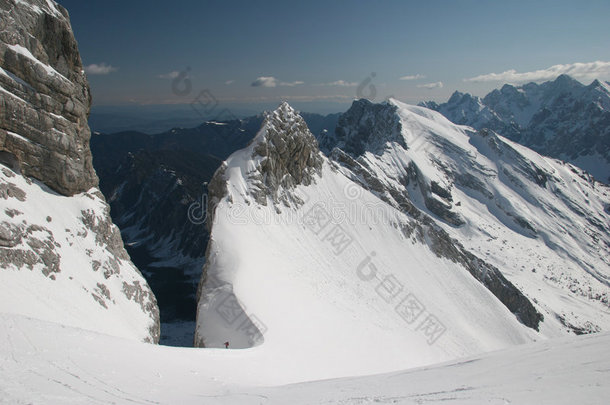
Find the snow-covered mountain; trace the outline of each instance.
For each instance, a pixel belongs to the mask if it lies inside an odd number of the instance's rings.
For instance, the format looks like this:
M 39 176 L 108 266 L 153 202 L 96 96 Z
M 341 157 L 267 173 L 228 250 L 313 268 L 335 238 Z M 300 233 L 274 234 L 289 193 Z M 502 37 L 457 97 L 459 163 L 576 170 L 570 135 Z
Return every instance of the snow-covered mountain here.
M 317 143 L 298 114 L 285 103 L 268 115 L 252 144 L 228 158 L 210 184 L 211 237 L 200 292 L 196 344 L 206 347 L 221 347 L 227 340 L 233 348 L 257 346 L 279 368 L 284 360 L 297 369 L 326 377 L 382 371 L 432 363 L 548 337 L 610 329 L 608 294 L 610 236 L 607 231 L 610 190 L 571 165 L 543 157 L 492 132 L 454 125 L 439 113 L 394 101 L 376 105 L 360 99 L 340 118 L 335 136 L 324 143 L 336 142 L 329 160 L 318 150 Z
M 51 0 L 0 0 L 0 403 L 210 403 L 214 404 L 357 403 L 602 403 L 609 395 L 608 333 L 550 340 L 546 338 L 608 330 L 610 321 L 608 308 L 610 189 L 573 165 L 544 157 L 493 132 L 453 124 L 435 111 L 394 101 L 376 105 L 360 99 L 340 118 L 335 133 L 321 132 L 320 145 L 300 115 L 286 103 L 266 115 L 253 141 L 224 161 L 209 183 L 209 241 L 198 293 L 196 343 L 199 349 L 150 345 L 159 339 L 159 310 L 151 289 L 129 258 L 117 227 L 113 224 L 92 165 L 87 118 L 90 105 L 89 90 L 66 11 Z M 146 150 L 117 166 L 113 195 L 136 207 L 116 206 L 135 242 L 153 238 L 145 232 L 170 233 L 169 243 L 157 238 L 158 258 L 179 251 L 197 251 L 193 229 L 172 239 L 169 224 L 181 221 L 195 188 L 171 170 L 171 163 L 188 170 L 187 153 L 179 163 L 169 147 L 162 155 Z M 145 199 L 179 205 L 172 217 L 167 206 L 154 210 Z M 201 162 L 191 170 L 210 168 Z
M 610 87 L 608 83 L 597 80 L 586 86 L 566 75 L 561 75 L 555 80 L 540 84 L 532 83 L 517 87 L 507 84 L 481 98 L 456 91 L 447 102 L 439 105 L 433 102 L 422 103 L 422 105 L 440 112 L 454 123 L 472 126 L 477 129 L 489 128 L 510 139 L 533 149 L 542 154 L 570 162 L 586 170 L 601 181 L 610 182 Z
M 88 85 L 66 10 L 51 0 L 0 1 L 0 19 L 2 26 L 0 33 L 0 312 L 16 314 L 132 339 L 154 342 L 159 340 L 159 311 L 152 291 L 125 251 L 118 228 L 111 221 L 108 205 L 97 187 L 98 179 L 92 165 L 87 118 L 91 102 Z
M 554 330 L 557 320 L 576 331 L 594 331 L 608 328 L 608 291 L 610 271 L 610 237 L 608 233 L 610 190 L 607 185 L 595 181 L 580 169 L 560 161 L 544 157 L 489 130 L 478 131 L 451 123 L 440 114 L 425 108 L 406 105 L 394 100 L 384 105 L 376 105 L 361 99 L 339 121 L 335 148 L 330 155 L 346 169 L 349 176 L 401 211 L 427 214 L 453 238 L 457 240 L 473 253 L 496 267 L 536 304 L 537 309 L 546 317 L 543 324 Z M 371 126 L 385 129 L 379 134 L 370 132 L 367 128 Z
M 259 115 L 221 122 L 209 121 L 193 128 L 175 128 L 166 132 L 152 135 L 130 131 L 107 134 L 94 133 L 91 140 L 94 167 L 100 179 L 100 188 L 110 204 L 112 218 L 120 229 L 132 259 L 148 281 L 159 303 L 162 329 L 161 344 L 192 346 L 196 309 L 196 293 L 209 236 L 204 224 L 207 205 L 205 201 L 206 185 L 223 161 L 232 153 L 246 146 L 259 131 L 263 117 Z M 329 130 L 334 131 L 338 115 L 303 114 L 308 126 L 318 133 Z

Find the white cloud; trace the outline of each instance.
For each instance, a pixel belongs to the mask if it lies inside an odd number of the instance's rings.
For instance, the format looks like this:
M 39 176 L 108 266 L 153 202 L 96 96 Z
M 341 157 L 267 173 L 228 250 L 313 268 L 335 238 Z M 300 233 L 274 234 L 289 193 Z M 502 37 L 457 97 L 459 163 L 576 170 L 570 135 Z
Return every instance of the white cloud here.
M 162 74 L 157 76 L 159 78 L 163 79 L 167 79 L 172 80 L 176 78 L 180 75 L 180 72 L 178 71 L 173 71 L 166 74 Z
M 427 78 L 426 77 L 425 75 L 418 74 L 414 74 L 416 75 L 408 75 L 400 77 L 399 80 L 415 80 Z
M 434 89 L 439 88 L 443 88 L 443 83 L 439 81 L 440 82 L 429 83 L 417 85 L 418 88 Z
M 466 82 L 488 82 L 492 81 L 511 82 L 518 82 L 543 81 L 552 80 L 562 74 L 566 74 L 575 78 L 591 80 L 598 78 L 605 78 L 610 76 L 610 62 L 597 61 L 595 62 L 583 63 L 563 64 L 555 65 L 548 68 L 534 71 L 519 73 L 513 69 L 500 73 L 491 73 L 465 79 Z
M 230 85 L 236 82 L 234 81 L 236 80 L 227 80 L 226 82 L 225 80 L 225 85 Z
M 350 82 L 343 80 L 337 80 L 337 81 L 326 83 L 319 84 L 319 86 L 329 86 L 348 87 L 353 87 L 358 86 L 359 83 L 355 82 Z
M 304 84 L 304 81 L 282 82 L 274 77 L 270 76 L 268 77 L 262 76 L 264 77 L 259 77 L 253 82 L 251 84 L 252 87 L 270 87 L 285 86 L 292 87 Z
M 85 72 L 90 75 L 106 75 L 110 73 L 114 72 L 118 70 L 118 68 L 112 66 L 105 63 L 100 63 L 102 64 L 91 64 L 89 65 L 84 67 Z
M 276 87 L 278 83 L 278 80 L 274 77 L 258 77 L 255 81 L 251 83 L 252 88 L 253 87 Z
M 302 81 L 296 81 L 292 82 L 281 82 L 280 81 L 279 86 L 284 86 L 293 87 L 295 86 L 304 84 L 304 82 Z

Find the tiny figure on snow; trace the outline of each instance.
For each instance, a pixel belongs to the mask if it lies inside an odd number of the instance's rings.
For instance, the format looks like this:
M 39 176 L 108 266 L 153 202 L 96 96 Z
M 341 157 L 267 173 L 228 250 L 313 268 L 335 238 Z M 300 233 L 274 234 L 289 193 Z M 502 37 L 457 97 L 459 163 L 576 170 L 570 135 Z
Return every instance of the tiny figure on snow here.
M 226 349 L 228 349 L 229 345 L 229 342 L 228 341 L 224 343 Z

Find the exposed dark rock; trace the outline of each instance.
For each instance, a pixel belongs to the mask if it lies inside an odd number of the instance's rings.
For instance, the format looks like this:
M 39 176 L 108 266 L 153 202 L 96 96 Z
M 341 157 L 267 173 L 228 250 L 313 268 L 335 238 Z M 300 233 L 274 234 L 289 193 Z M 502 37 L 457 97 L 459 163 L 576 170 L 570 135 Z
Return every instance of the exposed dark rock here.
M 60 6 L 41 0 L 32 0 L 28 4 L 5 0 L 0 0 L 0 18 L 3 22 L 4 28 L 0 33 L 0 84 L 8 93 L 0 92 L 0 150 L 10 153 L 11 166 L 18 165 L 22 173 L 40 180 L 55 191 L 65 195 L 86 191 L 97 184 L 97 177 L 93 169 L 89 143 L 90 133 L 87 122 L 91 99 L 89 88 L 80 58 L 76 41 L 73 37 L 67 11 Z
M 335 146 L 354 156 L 359 156 L 366 151 L 378 152 L 384 149 L 386 142 L 396 142 L 406 149 L 408 147 L 400 133 L 401 125 L 396 112 L 396 108 L 390 105 L 380 104 L 374 104 L 364 98 L 353 102 L 351 108 L 339 118 L 332 145 L 325 144 L 322 150 L 327 153 Z
M 436 181 L 432 181 L 430 185 L 431 192 L 450 202 L 454 201 L 451 195 L 451 191 L 449 189 L 445 189 L 440 186 Z
M 148 287 L 148 285 L 141 285 L 139 281 L 135 281 L 131 284 L 123 281 L 123 292 L 127 297 L 127 298 L 136 302 L 139 304 L 143 312 L 148 313 L 156 313 L 158 318 L 158 309 L 156 300 L 152 292 Z M 160 334 L 159 322 L 150 326 L 149 331 L 150 335 L 150 339 L 146 339 L 151 343 L 155 343 L 159 342 Z
M 18 227 L 14 225 L 7 223 L 0 223 L 0 247 L 13 247 L 21 243 L 21 233 Z
M 25 192 L 14 184 L 9 182 L 5 183 L 3 181 L 0 185 L 0 198 L 5 199 L 14 198 L 22 202 L 26 201 L 26 196 Z
M 29 225 L 25 222 L 19 225 L 15 225 L 8 223 L 0 223 L 0 251 L 2 254 L 0 258 L 0 264 L 5 268 L 9 268 L 12 266 L 19 268 L 25 267 L 32 271 L 35 265 L 40 265 L 42 273 L 49 278 L 50 273 L 60 273 L 60 257 L 56 250 L 57 244 L 51 231 L 38 225 Z M 44 237 L 40 234 L 46 234 Z M 24 245 L 20 246 L 23 241 Z
M 316 138 L 311 133 L 302 117 L 286 103 L 282 103 L 274 112 L 268 113 L 263 124 L 263 133 L 255 138 L 254 157 L 262 157 L 256 172 L 253 176 L 257 190 L 252 190 L 253 196 L 258 203 L 266 205 L 267 197 L 271 197 L 274 202 L 282 201 L 287 206 L 293 198 L 286 191 L 300 184 L 309 185 L 314 181 L 314 175 L 319 174 L 322 166 L 322 159 Z

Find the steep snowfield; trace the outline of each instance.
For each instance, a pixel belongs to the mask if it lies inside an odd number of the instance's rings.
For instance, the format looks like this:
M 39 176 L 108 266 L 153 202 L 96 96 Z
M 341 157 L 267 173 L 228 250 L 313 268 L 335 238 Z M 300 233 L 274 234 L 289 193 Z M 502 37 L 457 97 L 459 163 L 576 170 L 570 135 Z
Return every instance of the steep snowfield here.
M 95 188 L 71 197 L 59 195 L 38 182 L 29 180 L 4 166 L 0 166 L 0 290 L 0 313 L 19 314 L 64 325 L 82 328 L 131 339 L 152 341 L 158 338 L 158 312 L 155 299 L 143 278 L 124 252 L 117 228 L 110 222 L 108 207 Z M 123 256 L 116 256 L 122 250 Z M 118 242 L 120 250 L 115 249 Z
M 349 128 L 350 112 L 338 122 L 346 135 L 338 138 L 338 148 L 365 151 L 351 163 L 336 149 L 309 186 L 279 187 L 280 191 L 260 197 L 260 182 L 271 175 L 260 167 L 279 168 L 295 158 L 274 159 L 257 154 L 260 143 L 278 144 L 280 150 L 300 150 L 290 145 L 301 118 L 286 104 L 275 111 L 249 147 L 232 155 L 217 174 L 220 187 L 208 250 L 207 280 L 202 284 L 196 338 L 204 347 L 222 347 L 227 340 L 233 349 L 254 346 L 287 381 L 380 372 L 433 363 L 548 337 L 610 329 L 608 282 L 608 187 L 593 181 L 574 167 L 541 156 L 492 133 L 476 133 L 470 128 L 457 126 L 434 111 L 393 101 L 384 106 L 364 106 L 362 118 Z M 525 327 L 507 308 L 513 298 L 500 302 L 480 281 L 487 277 L 473 277 L 452 254 L 439 254 L 429 233 L 418 233 L 427 216 L 480 258 L 495 266 L 527 296 L 544 317 L 538 329 Z M 376 113 L 388 124 L 374 126 L 375 135 L 362 135 L 361 126 L 376 120 Z M 397 195 L 405 196 L 424 217 L 402 206 Z M 269 131 L 288 134 L 270 143 Z M 390 125 L 394 118 L 400 125 Z
M 543 157 L 524 147 L 494 134 L 474 133 L 466 127 L 455 126 L 438 113 L 393 101 L 398 110 L 408 145 L 416 145 L 412 150 L 393 149 L 371 159 L 379 173 L 400 169 L 395 163 L 397 153 L 401 159 L 414 161 L 425 178 L 438 183 L 452 194 L 451 210 L 465 220 L 464 226 L 455 226 L 442 220 L 436 221 L 474 253 L 495 265 L 528 296 L 536 300 L 545 317 L 543 332 L 554 336 L 559 316 L 572 326 L 585 331 L 610 330 L 610 241 L 609 226 L 610 187 L 593 180 L 579 169 L 554 159 Z M 469 183 L 459 180 L 469 176 L 479 181 Z M 426 212 L 425 204 L 415 204 Z
M 540 312 L 545 316 L 541 331 L 544 336 L 556 336 L 564 333 L 567 327 L 579 333 L 610 329 L 610 236 L 608 232 L 610 199 L 610 189 L 575 167 L 553 159 L 543 157 L 490 131 L 477 132 L 468 127 L 455 125 L 438 113 L 425 108 L 412 106 L 392 100 L 385 106 L 384 115 L 394 110 L 399 122 L 392 133 L 366 139 L 369 148 L 362 154 L 351 153 L 356 163 L 343 165 L 342 171 L 368 187 L 374 186 L 376 193 L 396 207 L 402 206 L 396 195 L 406 198 L 421 211 L 427 213 L 454 238 L 479 257 L 494 265 L 535 303 Z M 348 139 L 339 140 L 337 147 L 350 151 L 350 141 L 358 132 L 358 126 L 352 123 L 378 119 L 381 113 L 376 111 L 377 106 L 365 104 L 362 114 L 346 113 L 347 118 L 339 123 Z M 375 179 L 375 184 L 362 177 L 362 172 Z M 375 139 L 394 140 L 375 145 Z
M 149 345 L 14 315 L 0 314 L 0 404 L 58 404 L 221 404 L 225 405 L 346 404 L 503 404 L 596 405 L 606 403 L 610 393 L 610 334 L 599 334 L 544 341 L 483 355 L 471 357 L 429 367 L 402 371 L 390 374 L 312 382 L 276 387 L 271 375 L 277 372 L 265 358 L 257 355 L 258 348 L 242 350 L 173 348 Z
M 262 158 L 252 154 L 273 125 L 295 126 L 301 120 L 290 107 L 280 107 L 287 116 L 278 124 L 266 124 L 249 147 L 232 155 L 217 175 L 226 180 L 226 192 L 216 207 L 208 253 L 207 280 L 202 286 L 202 297 L 199 305 L 197 338 L 207 347 L 222 347 L 227 340 L 233 349 L 259 345 L 254 352 L 266 360 L 281 382 L 375 373 L 437 362 L 532 341 L 537 334 L 524 325 L 461 265 L 437 256 L 429 247 L 424 236 L 418 240 L 416 221 L 399 212 L 340 173 L 324 158 L 320 176 L 314 175 L 314 184 L 284 191 L 299 203 L 274 203 L 271 197 L 262 206 L 253 196 Z

